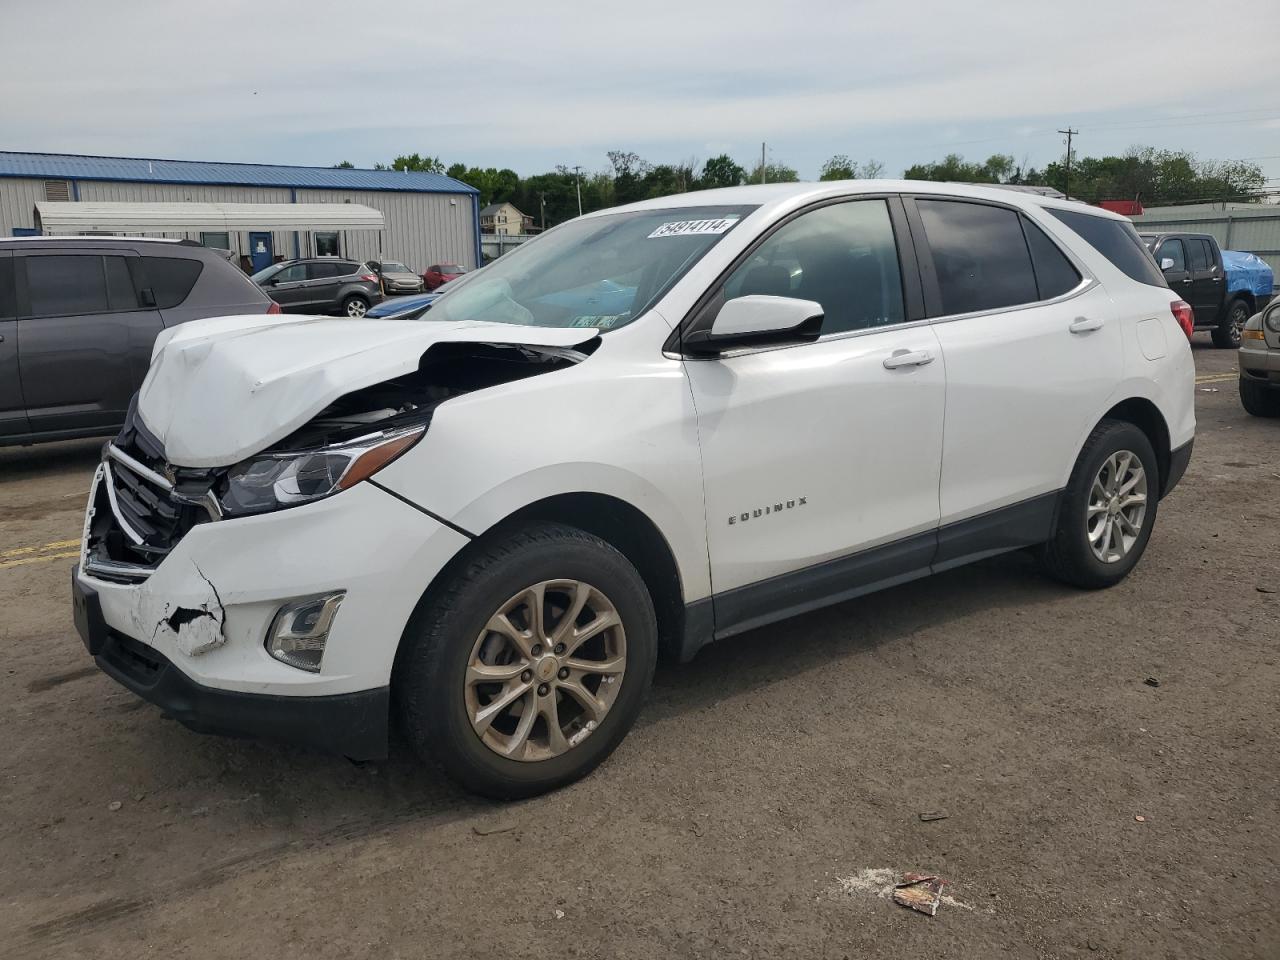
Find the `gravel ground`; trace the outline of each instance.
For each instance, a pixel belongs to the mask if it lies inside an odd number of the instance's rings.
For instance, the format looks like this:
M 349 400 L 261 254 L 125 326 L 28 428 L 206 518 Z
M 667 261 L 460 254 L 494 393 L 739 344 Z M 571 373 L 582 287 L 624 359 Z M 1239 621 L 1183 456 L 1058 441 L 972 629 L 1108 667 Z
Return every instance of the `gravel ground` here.
M 585 782 L 535 801 L 497 806 L 461 794 L 398 748 L 389 762 L 359 766 L 306 751 L 194 735 L 95 671 L 71 626 L 67 581 L 98 440 L 0 451 L 0 696 L 5 744 L 0 766 L 0 955 L 18 957 L 669 957 L 1280 957 L 1280 735 L 1280 650 L 1280 423 L 1248 418 L 1236 398 L 1233 353 L 1213 350 L 1197 336 L 1199 438 L 1186 480 L 1164 504 L 1147 555 L 1127 582 L 1105 593 L 1079 593 L 1043 579 L 1025 555 L 1012 555 L 825 610 L 708 649 L 691 666 L 661 668 L 643 719 L 614 757 Z M 952 899 L 931 919 L 881 897 L 894 875 L 911 870 L 941 874 Z

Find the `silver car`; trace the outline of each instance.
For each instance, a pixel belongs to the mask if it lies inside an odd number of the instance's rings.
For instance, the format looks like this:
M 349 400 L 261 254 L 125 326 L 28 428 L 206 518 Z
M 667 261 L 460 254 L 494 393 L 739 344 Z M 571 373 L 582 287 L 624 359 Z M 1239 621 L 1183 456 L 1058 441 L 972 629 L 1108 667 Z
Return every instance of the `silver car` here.
M 423 291 L 423 279 L 400 262 L 385 260 L 372 260 L 367 262 L 381 278 L 384 292 L 389 296 L 400 294 L 418 293 Z
M 1243 331 L 1238 355 L 1239 367 L 1239 390 L 1242 403 L 1248 413 L 1261 417 L 1280 417 L 1280 300 L 1277 300 L 1248 320 Z

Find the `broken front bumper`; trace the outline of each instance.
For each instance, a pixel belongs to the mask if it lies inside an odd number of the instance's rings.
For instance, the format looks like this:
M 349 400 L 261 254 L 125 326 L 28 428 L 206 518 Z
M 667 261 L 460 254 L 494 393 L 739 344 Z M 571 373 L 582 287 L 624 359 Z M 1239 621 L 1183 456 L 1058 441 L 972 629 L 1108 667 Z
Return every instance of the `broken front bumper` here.
M 194 682 L 157 650 L 107 627 L 96 590 L 80 581 L 78 564 L 71 579 L 77 629 L 100 670 L 196 732 L 275 740 L 311 746 L 360 760 L 381 758 L 386 755 L 390 689 L 385 686 L 371 690 L 326 696 L 286 696 L 245 693 L 219 689 Z
M 412 609 L 438 571 L 468 542 L 466 537 L 367 482 L 322 501 L 268 514 L 199 524 L 188 532 L 142 582 L 118 582 L 84 569 L 85 556 L 74 574 L 79 626 L 101 669 L 194 729 L 299 741 L 353 756 L 385 748 L 387 693 L 395 654 Z M 275 660 L 265 646 L 275 613 L 289 601 L 337 590 L 346 594 L 329 632 L 319 673 L 311 673 Z M 140 666 L 132 674 L 121 665 Z

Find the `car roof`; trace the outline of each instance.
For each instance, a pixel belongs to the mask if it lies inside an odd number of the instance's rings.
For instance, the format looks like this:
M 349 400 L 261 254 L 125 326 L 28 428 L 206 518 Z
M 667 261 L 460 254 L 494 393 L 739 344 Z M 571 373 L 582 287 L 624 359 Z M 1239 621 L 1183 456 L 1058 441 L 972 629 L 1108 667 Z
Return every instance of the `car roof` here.
M 131 244 L 146 243 L 175 244 L 189 246 L 203 246 L 195 241 L 184 239 L 132 236 L 85 236 L 63 235 L 31 235 L 33 236 L 0 237 L 0 243 L 22 243 L 37 242 L 44 243 L 58 241 L 79 244 L 127 242 Z
M 997 185 L 907 180 L 846 180 L 842 181 L 778 183 L 713 189 L 651 199 L 585 215 L 594 218 L 622 212 L 722 205 L 753 205 L 765 212 L 781 212 L 826 199 L 863 194 L 926 194 L 949 197 L 980 199 L 1025 209 L 1045 208 L 1066 210 L 1131 223 L 1127 217 L 1077 201 L 1060 199 L 1027 192 L 1004 189 Z

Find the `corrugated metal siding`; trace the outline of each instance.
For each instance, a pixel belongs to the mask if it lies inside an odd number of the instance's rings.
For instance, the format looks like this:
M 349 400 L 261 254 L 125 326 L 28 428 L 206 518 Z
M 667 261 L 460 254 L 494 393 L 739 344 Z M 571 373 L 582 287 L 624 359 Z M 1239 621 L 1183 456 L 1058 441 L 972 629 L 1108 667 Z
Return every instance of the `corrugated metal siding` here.
M 446 176 L 431 173 L 249 164 L 0 151 L 0 177 L 43 178 L 160 183 L 205 184 L 410 192 L 476 193 L 474 188 Z
M 1280 207 L 1265 206 L 1242 210 L 1185 210 L 1178 208 L 1150 209 L 1141 216 L 1132 218 L 1135 226 L 1141 232 L 1182 232 L 1205 233 L 1212 235 L 1223 248 L 1253 253 L 1266 260 L 1280 278 Z
M 457 262 L 472 268 L 476 267 L 476 239 L 471 195 L 450 196 L 441 194 L 298 190 L 297 202 L 349 202 L 367 205 L 382 212 L 387 223 L 381 237 L 381 253 L 387 259 L 400 260 L 418 273 L 438 262 Z M 366 231 L 350 231 L 342 239 L 342 255 L 363 259 L 377 258 L 379 252 L 379 234 Z M 304 256 L 308 238 L 304 238 Z
M 0 236 L 8 237 L 13 235 L 14 228 L 34 228 L 34 208 L 36 202 L 45 200 L 44 179 L 7 179 L 0 182 Z

